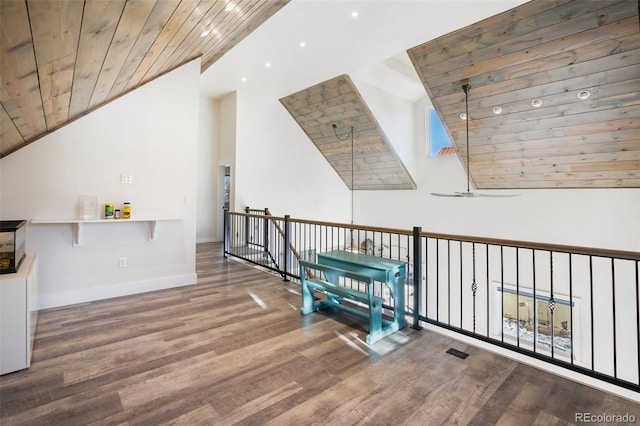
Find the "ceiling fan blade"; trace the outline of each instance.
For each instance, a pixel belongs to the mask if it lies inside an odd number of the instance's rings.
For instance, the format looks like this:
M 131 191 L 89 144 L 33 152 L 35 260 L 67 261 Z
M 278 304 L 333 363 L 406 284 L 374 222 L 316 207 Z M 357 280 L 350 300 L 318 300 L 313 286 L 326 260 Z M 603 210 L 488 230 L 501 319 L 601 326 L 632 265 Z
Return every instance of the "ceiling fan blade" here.
M 448 197 L 471 198 L 478 197 L 495 198 L 502 198 L 515 197 L 521 194 L 486 194 L 468 191 L 464 192 L 446 193 L 431 193 L 431 195 L 441 197 Z
M 441 197 L 463 197 L 462 193 L 431 193 L 431 195 Z
M 520 196 L 520 194 L 489 194 L 477 193 L 473 193 L 473 195 L 471 196 L 478 197 L 497 198 L 507 198 Z

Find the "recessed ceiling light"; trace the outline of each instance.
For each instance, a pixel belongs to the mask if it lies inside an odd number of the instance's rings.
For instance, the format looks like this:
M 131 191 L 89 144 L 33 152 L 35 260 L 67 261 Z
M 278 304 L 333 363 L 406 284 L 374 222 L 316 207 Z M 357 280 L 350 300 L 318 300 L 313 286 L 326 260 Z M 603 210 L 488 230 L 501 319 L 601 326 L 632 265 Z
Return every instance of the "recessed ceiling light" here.
M 463 113 L 460 113 L 460 118 L 461 120 L 465 120 L 467 119 L 467 115 L 464 111 Z
M 229 2 L 225 8 L 225 11 L 228 12 L 229 12 L 235 9 L 236 5 L 232 2 Z
M 207 36 L 210 32 L 209 30 L 206 30 L 201 33 L 201 37 L 203 37 Z
M 359 15 L 360 14 L 356 11 L 354 11 L 351 13 L 351 17 L 353 18 L 357 18 Z
M 584 100 L 590 97 L 590 92 L 587 90 L 583 90 L 578 93 L 578 98 L 582 100 Z
M 534 99 L 533 101 L 532 99 L 531 105 L 536 108 L 541 107 L 542 105 L 542 101 L 539 99 Z
M 502 108 L 498 106 L 495 106 L 493 109 L 493 113 L 496 114 L 500 114 L 502 112 Z
M 246 77 L 242 77 L 241 80 L 242 82 L 246 82 L 247 80 L 247 78 Z
M 271 63 L 270 62 L 266 62 L 265 65 L 265 67 L 269 68 L 270 66 L 271 68 Z
M 299 44 L 300 47 L 306 47 L 306 43 L 303 41 L 302 40 Z

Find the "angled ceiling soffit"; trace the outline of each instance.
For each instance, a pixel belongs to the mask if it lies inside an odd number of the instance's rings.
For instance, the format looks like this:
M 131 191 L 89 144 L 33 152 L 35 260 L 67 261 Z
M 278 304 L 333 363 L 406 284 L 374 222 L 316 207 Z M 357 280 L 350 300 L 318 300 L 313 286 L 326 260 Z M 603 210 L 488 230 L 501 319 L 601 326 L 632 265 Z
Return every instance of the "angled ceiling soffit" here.
M 341 75 L 280 99 L 282 104 L 350 189 L 361 190 L 400 190 L 415 189 L 416 185 L 361 95 L 348 75 Z M 353 141 L 350 135 L 353 127 Z

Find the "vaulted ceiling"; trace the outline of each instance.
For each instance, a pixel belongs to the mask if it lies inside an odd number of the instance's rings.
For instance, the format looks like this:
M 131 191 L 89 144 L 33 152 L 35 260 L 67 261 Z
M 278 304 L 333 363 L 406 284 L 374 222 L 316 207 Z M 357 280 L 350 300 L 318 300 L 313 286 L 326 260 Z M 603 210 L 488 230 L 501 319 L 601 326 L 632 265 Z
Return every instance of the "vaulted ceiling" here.
M 589 0 L 535 0 L 410 49 L 408 53 L 433 104 L 451 137 L 463 164 L 468 168 L 474 186 L 481 189 L 536 188 L 640 187 L 640 34 L 639 3 L 635 1 Z M 469 165 L 466 160 L 466 121 L 459 116 L 465 111 L 464 83 L 469 83 Z
M 416 185 L 351 79 L 348 75 L 341 75 L 280 99 L 280 101 L 350 189 L 361 190 L 385 190 L 415 189 Z
M 1 0 L 0 5 L 0 158 L 98 107 L 199 56 L 203 72 L 226 52 L 286 4 L 289 0 L 90 0 L 83 1 L 54 0 Z

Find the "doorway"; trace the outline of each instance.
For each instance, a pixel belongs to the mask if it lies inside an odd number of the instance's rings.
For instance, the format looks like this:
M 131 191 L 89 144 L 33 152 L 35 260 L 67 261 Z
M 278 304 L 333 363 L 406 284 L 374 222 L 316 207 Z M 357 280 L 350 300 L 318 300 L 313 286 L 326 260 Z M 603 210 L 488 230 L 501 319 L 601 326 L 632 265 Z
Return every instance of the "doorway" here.
M 216 209 L 218 213 L 217 228 L 217 237 L 218 241 L 223 241 L 224 237 L 224 231 L 223 227 L 224 223 L 224 210 L 229 210 L 231 205 L 231 190 L 232 186 L 231 175 L 231 166 L 228 164 L 224 164 L 219 167 L 218 192 L 218 201 L 217 205 L 221 208 Z

